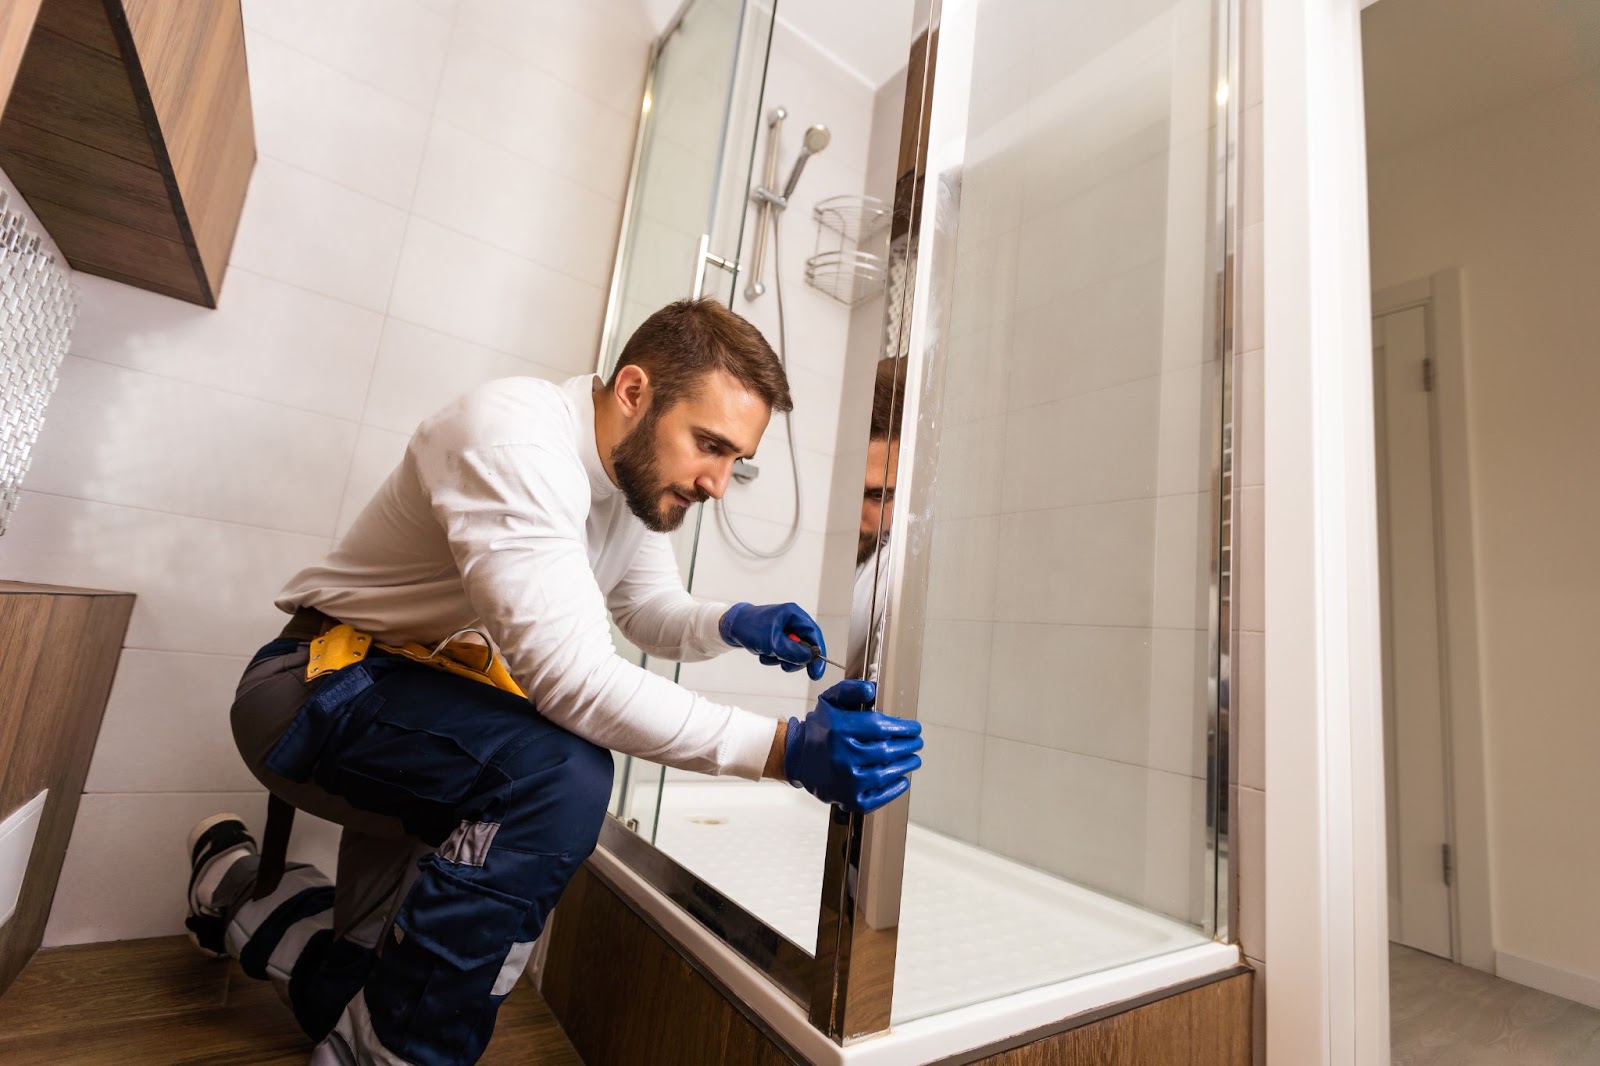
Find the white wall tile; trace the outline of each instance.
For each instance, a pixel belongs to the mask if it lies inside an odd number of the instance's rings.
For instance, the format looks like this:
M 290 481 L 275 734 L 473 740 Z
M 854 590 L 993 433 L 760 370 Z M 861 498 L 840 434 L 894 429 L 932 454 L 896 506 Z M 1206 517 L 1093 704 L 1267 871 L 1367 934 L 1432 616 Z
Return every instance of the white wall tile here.
M 1156 502 L 1157 513 L 1154 561 L 1154 595 L 1151 609 L 1154 625 L 1175 629 L 1204 629 L 1208 626 L 1211 540 L 1208 534 L 1211 521 L 1211 505 L 1208 495 L 1161 496 Z
M 1234 361 L 1236 375 L 1233 385 L 1233 395 L 1236 413 L 1233 443 L 1237 466 L 1237 479 L 1240 486 L 1256 486 L 1264 484 L 1264 375 L 1263 354 L 1260 350 L 1240 353 Z
M 622 199 L 635 138 L 636 116 L 619 112 L 496 46 L 465 35 L 457 35 L 451 46 L 435 108 L 440 117 L 613 199 Z M 619 78 L 641 79 L 646 55 L 639 51 L 609 67 Z
M 979 845 L 1119 897 L 1136 900 L 1144 886 L 1147 769 L 993 737 L 985 742 Z
M 1161 371 L 1164 281 L 1161 264 L 1150 264 L 1096 283 L 1084 289 L 1017 313 L 1013 346 L 1008 362 L 1009 406 L 1018 409 L 1153 376 Z
M 81 296 L 79 316 L 72 335 L 73 354 L 260 399 L 348 419 L 360 419 L 363 398 L 377 349 L 382 317 L 376 313 L 235 267 L 229 271 L 217 309 L 212 310 L 83 273 L 73 275 Z
M 500 47 L 630 118 L 638 113 L 642 96 L 644 67 L 654 30 L 641 6 L 626 0 L 605 0 L 587 4 L 529 3 L 524 0 L 459 0 L 456 25 L 460 31 Z M 593 62 L 595 56 L 608 56 L 606 64 Z
M 1212 366 L 1196 366 L 1164 373 L 1160 380 L 1159 448 L 1157 491 L 1162 494 L 1200 492 L 1210 487 L 1214 466 L 1214 430 L 1208 415 L 1211 408 L 1210 395 L 1214 373 Z
M 1155 533 L 1155 501 L 1140 500 L 1007 515 L 1001 519 L 997 556 L 1000 565 L 995 582 L 996 616 L 999 620 L 1146 627 L 1151 623 L 1152 567 Z
M 1239 350 L 1250 351 L 1264 348 L 1264 229 L 1261 224 L 1244 227 L 1241 231 L 1239 252 L 1240 290 L 1239 305 L 1240 309 Z
M 1202 923 L 1206 832 L 1205 817 L 1206 780 L 1152 770 L 1145 773 L 1144 882 L 1135 900 L 1144 906 L 1197 926 Z
M 911 775 L 911 819 L 915 824 L 976 844 L 980 834 L 980 810 L 983 793 L 984 751 L 986 741 L 983 735 L 924 722 L 923 767 Z
M 385 309 L 405 227 L 405 212 L 372 198 L 269 157 L 257 159 L 230 261 L 260 274 L 379 312 Z
M 683 664 L 679 677 L 682 684 L 696 691 L 705 693 L 718 692 L 738 695 L 732 702 L 744 707 L 743 699 L 769 698 L 804 702 L 809 684 L 809 677 L 802 671 L 787 673 L 778 667 L 761 664 L 758 657 L 742 649 L 732 649 L 726 653 L 706 661 Z
M 994 515 L 936 521 L 931 540 L 926 610 L 929 619 L 986 620 L 995 617 L 996 569 L 997 544 L 1003 542 L 1002 521 Z
M 1206 630 L 1154 629 L 1151 634 L 1150 661 L 1150 701 L 1148 711 L 1148 744 L 1140 759 L 1141 764 L 1180 775 L 1205 777 L 1207 773 L 1207 734 L 1212 697 L 1207 658 L 1209 634 Z
M 409 435 L 424 420 L 480 384 L 504 377 L 534 376 L 556 381 L 566 380 L 565 372 L 475 344 L 400 319 L 390 318 L 384 325 L 363 419 L 369 425 Z
M 621 203 L 480 137 L 437 118 L 433 120 L 412 210 L 418 215 L 598 287 L 609 287 L 621 211 Z
M 271 603 L 278 590 L 301 568 L 318 560 L 328 547 L 329 539 L 71 499 L 26 490 L 4 538 L 0 538 L 0 572 L 19 580 L 134 592 L 137 597 L 125 642 L 130 647 L 236 655 L 253 651 L 281 629 L 284 617 Z
M 408 104 L 271 38 L 257 36 L 249 46 L 249 76 L 258 152 L 291 164 L 402 209 L 410 204 L 428 130 L 428 112 L 420 106 Z
M 1265 632 L 1264 601 L 1264 556 L 1263 541 L 1264 519 L 1264 488 L 1243 486 L 1239 493 L 1239 526 L 1235 533 L 1236 571 L 1233 581 L 1233 588 L 1241 629 L 1258 632 Z
M 731 480 L 723 504 L 737 517 L 747 516 L 788 525 L 792 522 L 795 506 L 794 479 L 795 475 L 789 449 L 781 436 L 770 429 L 757 453 L 758 478 L 747 484 Z M 832 456 L 801 447 L 796 449 L 795 456 L 799 469 L 801 492 L 801 529 L 821 534 L 827 531 L 827 492 L 832 476 Z
M 605 299 L 604 290 L 415 216 L 407 231 L 390 307 L 392 316 L 556 369 L 579 373 L 594 368 Z
M 364 425 L 360 430 L 341 496 L 340 508 L 334 535 L 342 538 L 360 513 L 404 457 L 409 435 Z
M 939 439 L 932 512 L 940 517 L 956 518 L 995 514 L 1001 510 L 1002 488 L 1012 478 L 1006 465 L 1007 421 L 1003 415 L 991 418 L 947 426 Z M 1030 455 L 1024 460 L 1030 468 L 1039 469 L 1044 457 Z M 859 530 L 859 513 L 855 525 Z
M 315 472 L 345 463 L 355 444 L 355 424 L 74 356 L 62 364 L 60 385 L 37 445 L 27 485 L 34 491 L 323 536 L 330 534 L 337 512 L 338 491 Z
M 917 716 L 923 722 L 981 734 L 986 731 L 987 717 L 993 706 L 991 697 L 991 645 L 996 627 L 991 622 L 929 618 L 924 625 Z
M 989 690 L 988 729 L 993 736 L 1142 766 L 1149 741 L 1149 631 L 1133 628 L 996 623 Z
M 1242 228 L 1262 223 L 1263 218 L 1263 177 L 1262 164 L 1263 112 L 1260 104 L 1242 109 L 1240 116 L 1240 129 L 1238 135 L 1238 175 L 1239 223 Z
M 1006 512 L 1050 508 L 1148 496 L 1156 489 L 1160 380 L 1147 379 L 1013 412 L 1005 424 L 1005 459 L 1000 469 L 1002 485 L 1001 509 Z
M 257 829 L 265 822 L 266 794 L 265 789 L 239 792 L 90 793 L 83 795 L 44 936 L 44 945 L 53 946 L 182 934 L 189 867 L 183 852 L 187 833 L 200 819 L 224 810 L 237 813 Z
M 127 648 L 121 656 L 86 782 L 86 792 L 187 792 L 254 791 L 261 787 L 238 754 L 230 727 L 230 708 L 235 690 L 253 649 L 240 649 L 240 655 L 212 655 Z
M 725 535 L 714 512 L 707 512 L 701 529 L 694 583 L 694 594 L 712 599 L 766 603 L 796 602 L 807 608 L 815 601 L 824 540 L 821 534 L 802 531 L 790 551 L 783 557 L 773 560 L 754 559 L 739 553 Z M 739 534 L 755 547 L 764 548 L 780 544 L 787 534 L 788 524 L 747 517 L 737 518 Z
M 449 15 L 422 3 L 385 0 L 243 0 L 248 49 L 256 37 L 264 35 L 291 46 L 416 107 L 431 106 L 451 37 Z
M 1239 939 L 1242 949 L 1252 957 L 1266 958 L 1265 916 L 1266 898 L 1264 870 L 1265 793 L 1252 788 L 1239 787 L 1233 790 L 1234 807 L 1233 826 L 1236 833 L 1235 847 L 1230 859 L 1235 865 L 1239 898 Z

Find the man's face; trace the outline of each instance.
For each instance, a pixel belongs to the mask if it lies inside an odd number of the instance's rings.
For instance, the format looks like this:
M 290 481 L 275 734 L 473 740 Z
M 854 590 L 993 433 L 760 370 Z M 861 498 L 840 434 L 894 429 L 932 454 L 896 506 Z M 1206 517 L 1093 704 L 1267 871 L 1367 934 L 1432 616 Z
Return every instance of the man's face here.
M 664 533 L 678 529 L 692 504 L 724 496 L 735 459 L 752 458 L 770 419 L 770 407 L 723 370 L 709 373 L 690 394 L 664 410 L 652 401 L 612 453 L 613 467 L 630 509 L 649 529 Z
M 870 558 L 889 533 L 892 521 L 896 476 L 898 461 L 898 441 L 875 439 L 869 442 L 858 545 L 858 566 Z

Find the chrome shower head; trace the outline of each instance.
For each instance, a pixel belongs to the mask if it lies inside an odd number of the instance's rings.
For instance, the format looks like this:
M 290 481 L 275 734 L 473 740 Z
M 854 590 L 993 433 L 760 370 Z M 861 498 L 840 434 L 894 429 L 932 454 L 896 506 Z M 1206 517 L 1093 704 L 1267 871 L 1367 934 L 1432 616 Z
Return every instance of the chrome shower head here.
M 806 162 L 810 156 L 825 149 L 832 139 L 828 128 L 820 124 L 809 127 L 804 136 L 801 150 L 781 194 L 786 201 L 793 193 Z

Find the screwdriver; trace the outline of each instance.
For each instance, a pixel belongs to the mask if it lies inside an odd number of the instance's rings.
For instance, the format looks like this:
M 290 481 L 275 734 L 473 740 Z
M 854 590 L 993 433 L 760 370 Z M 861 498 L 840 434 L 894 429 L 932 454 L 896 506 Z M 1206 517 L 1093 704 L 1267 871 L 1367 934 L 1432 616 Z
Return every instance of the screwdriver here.
M 813 660 L 818 659 L 843 671 L 844 666 L 828 658 L 822 654 L 822 649 L 796 634 L 789 633 L 788 636 L 790 640 L 801 644 L 811 652 Z

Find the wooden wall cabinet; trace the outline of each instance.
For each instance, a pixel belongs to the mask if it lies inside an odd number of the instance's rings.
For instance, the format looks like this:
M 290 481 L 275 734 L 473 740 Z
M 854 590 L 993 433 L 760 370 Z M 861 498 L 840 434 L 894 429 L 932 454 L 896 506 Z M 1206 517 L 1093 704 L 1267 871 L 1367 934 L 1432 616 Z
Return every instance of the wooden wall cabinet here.
M 38 9 L 0 119 L 0 165 L 36 213 L 73 268 L 210 307 L 216 305 L 256 153 L 239 0 L 0 0 L 0 88 L 4 85 L 5 63 L 30 8 Z
M 0 993 L 4 992 L 41 943 L 135 597 L 128 594 L 0 582 L 0 820 L 13 813 L 44 789 L 49 789 L 15 913 L 0 929 Z

